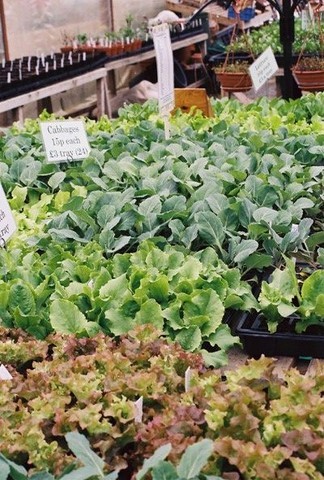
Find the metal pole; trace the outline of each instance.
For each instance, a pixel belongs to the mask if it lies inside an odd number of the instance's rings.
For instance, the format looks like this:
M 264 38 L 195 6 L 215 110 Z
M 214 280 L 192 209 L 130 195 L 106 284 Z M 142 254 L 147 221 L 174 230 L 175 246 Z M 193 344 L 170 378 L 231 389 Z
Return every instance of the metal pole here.
M 282 7 L 282 11 L 280 17 L 280 40 L 282 44 L 283 48 L 283 65 L 284 75 L 282 89 L 282 95 L 284 99 L 296 98 L 296 89 L 294 81 L 291 70 L 292 66 L 292 48 L 294 40 L 294 35 L 295 31 L 294 26 L 294 9 L 291 0 L 283 0 Z

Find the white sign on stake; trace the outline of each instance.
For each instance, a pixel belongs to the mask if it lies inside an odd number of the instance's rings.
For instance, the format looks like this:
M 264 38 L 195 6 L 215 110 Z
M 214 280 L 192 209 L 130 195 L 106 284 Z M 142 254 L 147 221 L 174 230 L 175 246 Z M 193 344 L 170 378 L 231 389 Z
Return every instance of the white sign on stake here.
M 16 230 L 16 224 L 10 207 L 6 197 L 5 193 L 1 184 L 0 185 L 0 247 L 5 245 L 7 241 L 13 234 Z
M 190 366 L 186 369 L 185 374 L 185 391 L 186 393 L 189 392 L 191 380 L 191 377 L 192 375 Z
M 57 163 L 61 162 L 81 160 L 89 156 L 90 148 L 85 129 L 84 124 L 82 120 L 65 120 L 61 121 L 40 122 L 40 127 L 43 139 L 43 142 L 48 163 Z
M 169 138 L 170 133 L 169 128 L 168 118 L 172 109 L 173 109 L 175 104 L 174 93 L 174 75 L 173 54 L 172 50 L 169 26 L 167 23 L 163 23 L 152 28 L 152 33 L 156 56 L 158 83 L 159 108 L 160 114 L 165 120 L 165 132 L 166 138 Z
M 134 417 L 135 423 L 140 423 L 142 422 L 143 414 L 143 396 L 142 396 L 134 403 L 135 409 L 135 419 Z
M 310 16 L 307 10 L 303 9 L 305 10 L 302 10 L 301 14 L 302 30 L 307 30 L 309 28 L 310 20 Z
M 0 367 L 0 380 L 12 380 L 13 377 L 12 376 L 5 366 L 1 364 Z
M 278 65 L 274 55 L 271 47 L 268 47 L 252 64 L 249 68 L 249 70 L 252 80 L 254 88 L 257 91 L 260 87 L 266 83 L 266 81 L 274 75 L 278 69 Z

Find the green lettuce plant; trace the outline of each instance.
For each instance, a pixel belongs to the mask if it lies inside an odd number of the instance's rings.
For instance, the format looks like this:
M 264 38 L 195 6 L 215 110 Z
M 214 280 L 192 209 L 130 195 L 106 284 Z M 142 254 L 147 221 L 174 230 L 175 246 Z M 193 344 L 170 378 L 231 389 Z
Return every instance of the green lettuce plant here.
M 101 331 L 111 336 L 119 336 L 142 324 L 152 324 L 167 337 L 178 342 L 188 351 L 197 351 L 207 342 L 218 350 L 213 356 L 206 356 L 207 362 L 226 362 L 226 349 L 239 340 L 231 335 L 229 327 L 223 321 L 226 312 L 231 309 L 248 310 L 257 306 L 249 284 L 241 279 L 240 271 L 236 268 L 230 268 L 218 258 L 214 250 L 210 248 L 191 254 L 182 249 L 166 245 L 160 248 L 152 242 L 142 242 L 137 252 L 120 254 L 107 260 L 99 244 L 92 242 L 85 246 L 76 244 L 74 252 L 53 241 L 50 248 L 40 252 L 17 241 L 16 248 L 0 251 L 3 278 L 0 282 L 0 293 L 1 297 L 0 318 L 3 324 L 9 327 L 18 327 L 39 338 L 44 338 L 53 331 L 80 336 L 92 336 Z

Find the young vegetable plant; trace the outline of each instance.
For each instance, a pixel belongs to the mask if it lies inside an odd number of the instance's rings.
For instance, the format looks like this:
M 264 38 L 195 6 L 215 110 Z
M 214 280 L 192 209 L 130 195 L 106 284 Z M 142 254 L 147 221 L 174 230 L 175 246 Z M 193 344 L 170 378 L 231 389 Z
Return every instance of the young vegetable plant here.
M 70 464 L 62 475 L 55 477 L 47 471 L 39 472 L 33 475 L 29 476 L 25 468 L 8 459 L 0 453 L 0 458 L 1 480 L 59 480 L 85 480 L 89 479 L 94 480 L 116 480 L 118 477 L 118 470 L 107 474 L 104 472 L 105 463 L 91 448 L 90 444 L 85 436 L 76 431 L 65 434 L 67 444 L 81 466 L 79 466 L 75 463 Z M 159 480 L 166 477 L 170 480 L 222 480 L 222 478 L 214 475 L 206 475 L 200 472 L 206 464 L 213 451 L 213 442 L 209 439 L 204 439 L 188 447 L 184 453 L 177 467 L 165 460 L 172 448 L 170 443 L 162 446 L 157 449 L 151 457 L 144 461 L 143 468 L 136 474 L 136 480 L 144 480 L 150 473 L 152 480 Z
M 91 448 L 89 442 L 85 436 L 76 431 L 70 432 L 65 435 L 66 442 L 78 461 L 71 463 L 59 477 L 55 477 L 47 471 L 38 472 L 30 476 L 24 467 L 8 459 L 0 453 L 0 476 L 1 480 L 56 480 L 85 480 L 89 479 L 94 480 L 116 480 L 118 476 L 118 471 L 105 474 L 105 463 Z
M 297 333 L 304 332 L 309 325 L 324 325 L 324 270 L 319 269 L 310 274 L 302 283 L 298 278 L 295 267 L 295 261 L 285 257 L 286 265 L 284 269 L 276 268 L 272 275 L 270 282 L 264 281 L 262 283 L 259 299 L 261 309 L 267 320 L 269 331 L 272 333 L 277 331 L 279 323 L 284 321 L 288 317 L 294 316 L 296 320 L 295 328 Z
M 151 473 L 152 480 L 159 480 L 163 478 L 170 480 L 222 480 L 221 477 L 203 474 L 202 470 L 207 463 L 209 458 L 213 452 L 213 441 L 209 439 L 204 439 L 196 443 L 187 447 L 180 460 L 178 466 L 174 466 L 171 462 L 164 460 L 171 451 L 171 444 L 166 444 L 157 449 L 151 457 L 145 461 L 142 469 L 136 474 L 136 480 L 144 480 L 145 478 L 149 478 L 147 474 Z

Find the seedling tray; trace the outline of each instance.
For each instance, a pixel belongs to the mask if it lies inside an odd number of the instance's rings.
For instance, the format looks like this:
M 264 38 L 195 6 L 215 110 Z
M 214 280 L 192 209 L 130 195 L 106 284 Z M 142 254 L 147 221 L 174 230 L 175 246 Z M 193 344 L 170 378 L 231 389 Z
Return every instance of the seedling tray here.
M 254 314 L 245 313 L 240 319 L 237 326 L 236 333 L 240 338 L 244 349 L 247 354 L 258 359 L 263 354 L 266 356 L 280 356 L 303 357 L 324 358 L 324 327 L 318 326 L 310 326 L 304 333 L 295 333 L 294 326 L 297 318 L 291 317 L 281 323 L 280 330 L 274 333 L 270 333 L 267 329 L 266 321 L 262 314 Z
M 33 91 L 58 82 L 63 81 L 88 72 L 100 67 L 103 67 L 107 60 L 106 56 L 102 54 L 91 55 L 87 55 L 86 60 L 83 61 L 81 55 L 76 53 L 72 53 L 73 65 L 69 65 L 68 54 L 64 58 L 64 65 L 60 67 L 62 56 L 61 52 L 55 54 L 57 62 L 57 69 L 53 70 L 53 59 L 49 56 L 45 57 L 45 61 L 49 63 L 49 68 L 47 73 L 42 65 L 40 69 L 39 75 L 35 75 L 34 70 L 35 64 L 37 57 L 31 57 L 32 61 L 33 71 L 26 71 L 27 56 L 22 58 L 22 67 L 24 70 L 24 75 L 21 80 L 18 75 L 18 59 L 13 61 L 13 66 L 11 82 L 7 84 L 7 69 L 0 68 L 0 101 L 4 100 Z

